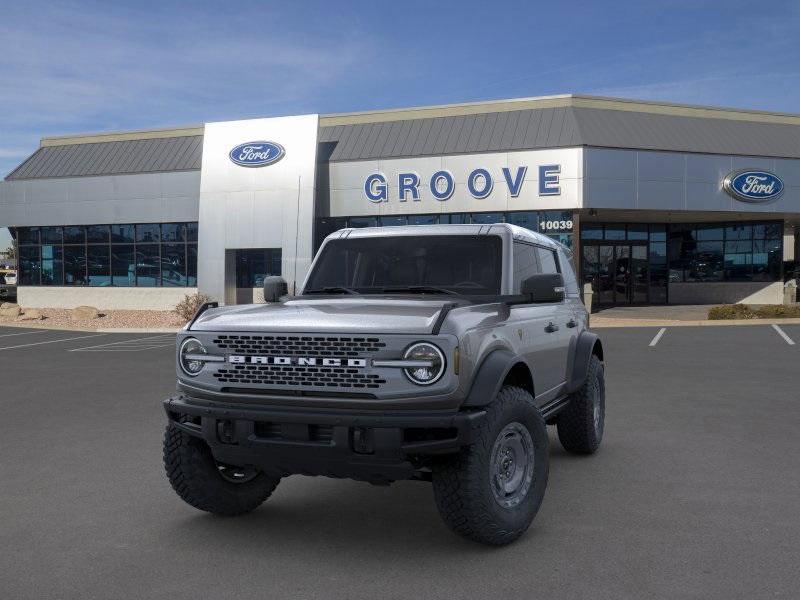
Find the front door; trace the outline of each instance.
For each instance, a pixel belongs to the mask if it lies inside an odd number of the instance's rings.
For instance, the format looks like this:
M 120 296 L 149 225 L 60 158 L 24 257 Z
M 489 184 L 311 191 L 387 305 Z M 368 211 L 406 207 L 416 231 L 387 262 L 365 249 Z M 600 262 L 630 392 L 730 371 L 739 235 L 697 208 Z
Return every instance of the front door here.
M 584 281 L 592 283 L 596 305 L 612 305 L 639 304 L 648 302 L 649 279 L 648 262 L 648 250 L 646 244 L 632 244 L 628 242 L 620 243 L 604 243 L 596 244 L 586 243 L 583 247 L 583 258 L 582 265 Z

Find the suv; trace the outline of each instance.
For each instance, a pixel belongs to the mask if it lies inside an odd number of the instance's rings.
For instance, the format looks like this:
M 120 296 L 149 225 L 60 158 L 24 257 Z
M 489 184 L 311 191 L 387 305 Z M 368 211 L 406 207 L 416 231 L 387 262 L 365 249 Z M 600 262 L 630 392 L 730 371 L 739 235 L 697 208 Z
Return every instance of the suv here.
M 194 507 L 217 514 L 236 515 L 252 511 L 271 495 L 282 477 L 297 474 L 350 478 L 383 485 L 405 478 L 432 482 L 436 503 L 444 521 L 453 531 L 486 544 L 507 544 L 523 534 L 539 509 L 548 480 L 548 423 L 556 426 L 561 444 L 570 452 L 589 455 L 598 449 L 604 429 L 604 351 L 598 337 L 587 329 L 587 313 L 580 299 L 569 250 L 545 236 L 508 224 L 391 227 L 341 230 L 325 238 L 298 296 L 286 297 L 286 283 L 276 276 L 265 280 L 266 305 L 204 306 L 177 338 L 178 394 L 163 403 L 169 420 L 163 445 L 167 477 L 180 497 Z

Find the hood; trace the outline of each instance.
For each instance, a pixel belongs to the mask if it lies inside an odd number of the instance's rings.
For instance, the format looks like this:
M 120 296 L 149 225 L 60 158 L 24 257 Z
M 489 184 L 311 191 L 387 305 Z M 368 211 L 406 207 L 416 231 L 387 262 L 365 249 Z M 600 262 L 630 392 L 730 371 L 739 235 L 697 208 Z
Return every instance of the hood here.
M 279 303 L 223 307 L 205 311 L 191 327 L 192 331 L 300 332 L 353 333 L 399 333 L 430 334 L 442 309 L 450 300 L 428 300 L 401 298 L 349 298 L 329 298 L 294 299 Z

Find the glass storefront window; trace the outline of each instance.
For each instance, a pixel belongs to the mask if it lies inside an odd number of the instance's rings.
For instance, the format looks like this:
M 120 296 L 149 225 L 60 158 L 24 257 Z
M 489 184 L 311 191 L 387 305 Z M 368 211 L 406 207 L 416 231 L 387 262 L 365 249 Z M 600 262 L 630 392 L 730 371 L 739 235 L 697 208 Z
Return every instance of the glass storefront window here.
M 265 277 L 275 275 L 281 275 L 282 250 L 278 248 L 272 249 L 244 249 L 236 251 L 236 282 L 237 288 L 254 288 L 263 286 Z
M 753 239 L 781 239 L 783 234 L 783 227 L 781 223 L 758 223 L 753 225 Z
M 134 225 L 111 225 L 111 243 L 134 243 Z
M 581 225 L 581 239 L 590 240 L 599 240 L 603 238 L 603 225 L 595 223 L 587 223 Z
M 669 235 L 670 243 L 670 281 L 777 281 L 781 279 L 783 223 L 773 222 L 759 223 L 739 222 L 723 224 L 683 224 L 671 226 Z
M 161 240 L 160 228 L 160 224 L 138 224 L 136 227 L 136 242 L 151 243 L 157 243 Z
M 162 224 L 101 225 L 21 228 L 16 230 L 20 253 L 20 285 L 79 286 L 162 286 L 161 261 L 164 256 L 164 285 L 195 286 L 197 278 L 197 223 L 175 223 L 163 225 L 165 235 L 178 241 L 163 244 L 160 240 Z M 136 239 L 153 240 L 152 242 L 135 242 Z
M 649 238 L 651 242 L 666 242 L 666 225 L 651 224 L 649 227 Z
M 408 218 L 404 215 L 397 216 L 383 216 L 379 218 L 380 226 L 402 226 L 408 224 Z
M 88 285 L 96 287 L 105 287 L 111 285 L 110 261 L 110 247 L 107 245 L 89 245 L 87 249 Z
M 439 215 L 412 215 L 408 217 L 408 225 L 434 225 L 439 223 Z
M 354 228 L 375 227 L 378 224 L 377 217 L 350 217 L 348 225 L 349 227 Z
M 109 244 L 109 225 L 92 225 L 86 227 L 86 232 L 87 242 L 91 244 L 94 243 L 98 243 Z
M 753 228 L 751 224 L 744 224 L 739 223 L 730 225 L 725 228 L 725 240 L 748 240 L 753 238 Z
M 64 242 L 66 244 L 85 244 L 86 240 L 85 232 L 85 228 L 81 226 L 69 226 L 63 228 Z
M 499 223 L 504 222 L 503 213 L 472 213 L 471 217 L 472 223 L 481 224 L 490 224 Z
M 86 263 L 86 245 L 78 246 L 64 246 L 63 254 L 64 258 L 64 284 L 68 286 L 79 286 L 87 284 Z
M 38 227 L 26 227 L 17 229 L 18 245 L 39 244 L 41 239 L 39 238 L 40 232 Z
M 623 224 L 605 224 L 604 240 L 626 240 L 626 226 Z
M 704 225 L 697 228 L 694 234 L 694 238 L 699 241 L 719 241 L 723 240 L 723 228 L 716 225 Z
M 111 266 L 112 286 L 129 287 L 136 285 L 136 267 L 134 247 L 131 243 L 124 245 L 113 245 L 111 251 Z
M 161 229 L 162 232 L 161 237 L 161 242 L 181 242 L 185 241 L 185 225 L 182 223 L 172 223 L 168 224 L 162 224 Z
M 457 213 L 455 214 L 446 214 L 440 215 L 440 223 L 445 224 L 466 224 L 470 223 L 469 215 L 464 213 Z
M 732 253 L 752 253 L 752 240 L 747 240 L 745 241 L 725 241 L 725 254 Z
M 157 244 L 136 244 L 136 273 L 138 286 L 154 287 L 160 285 L 161 276 L 160 271 L 160 246 Z
M 649 236 L 648 227 L 645 223 L 644 225 L 629 224 L 627 228 L 627 239 L 632 240 L 648 240 Z
M 63 257 L 62 246 L 60 245 L 42 245 L 41 250 L 41 285 L 45 285 L 58 286 L 63 285 Z
M 41 231 L 41 244 L 54 244 L 61 245 L 63 240 L 62 235 L 62 227 L 42 227 L 40 231 Z
M 524 211 L 522 212 L 512 212 L 507 215 L 507 222 L 534 231 L 538 231 L 539 225 L 539 213 L 532 211 Z
M 40 285 L 40 270 L 41 266 L 40 257 L 40 246 L 36 245 L 34 246 L 20 246 L 19 251 L 19 261 L 20 271 L 19 284 L 24 286 L 27 285 Z M 35 234 L 38 241 L 38 227 Z
M 187 286 L 193 287 L 197 286 L 197 244 L 187 244 Z
M 161 258 L 162 264 L 161 270 L 162 278 L 162 286 L 179 287 L 186 287 L 186 248 L 185 244 L 167 244 L 162 247 L 162 254 Z

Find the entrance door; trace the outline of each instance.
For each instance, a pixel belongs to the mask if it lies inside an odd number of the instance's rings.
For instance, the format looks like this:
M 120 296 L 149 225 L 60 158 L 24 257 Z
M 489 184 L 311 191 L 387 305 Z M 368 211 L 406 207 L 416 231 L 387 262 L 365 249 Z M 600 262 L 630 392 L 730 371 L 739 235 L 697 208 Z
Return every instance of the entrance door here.
M 595 296 L 595 302 L 599 305 L 614 305 L 648 302 L 648 250 L 645 244 L 615 243 L 585 244 L 583 248 L 583 272 L 584 280 L 592 283 Z

